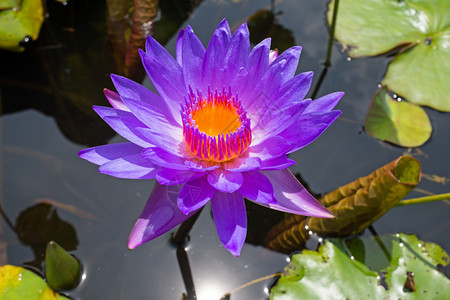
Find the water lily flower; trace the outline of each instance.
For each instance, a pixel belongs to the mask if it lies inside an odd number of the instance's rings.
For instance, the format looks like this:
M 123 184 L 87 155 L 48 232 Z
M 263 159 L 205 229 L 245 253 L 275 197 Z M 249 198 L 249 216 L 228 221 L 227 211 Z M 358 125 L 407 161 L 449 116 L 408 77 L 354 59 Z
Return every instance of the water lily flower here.
M 302 47 L 293 47 L 280 54 L 270 50 L 270 39 L 265 39 L 251 50 L 247 25 L 243 23 L 232 35 L 227 21 L 223 19 L 213 34 L 206 50 L 189 25 L 180 32 L 176 44 L 176 58 L 172 57 L 154 38 L 148 36 L 145 51 L 139 51 L 143 64 L 158 93 L 154 93 L 141 85 L 119 75 L 110 75 L 118 93 L 105 89 L 105 94 L 113 108 L 94 106 L 95 111 L 119 134 L 130 142 L 104 145 L 80 151 L 79 156 L 99 166 L 99 172 L 120 178 L 141 179 L 157 179 L 154 188 L 129 237 L 128 247 L 132 249 L 165 233 L 183 222 L 210 201 L 217 233 L 224 246 L 235 256 L 239 255 L 246 237 L 247 225 L 244 197 L 265 207 L 290 213 L 319 217 L 333 217 L 298 181 L 288 168 L 296 163 L 286 155 L 312 143 L 341 113 L 333 109 L 344 93 L 333 93 L 312 101 L 304 98 L 310 87 L 313 73 L 308 72 L 295 75 Z

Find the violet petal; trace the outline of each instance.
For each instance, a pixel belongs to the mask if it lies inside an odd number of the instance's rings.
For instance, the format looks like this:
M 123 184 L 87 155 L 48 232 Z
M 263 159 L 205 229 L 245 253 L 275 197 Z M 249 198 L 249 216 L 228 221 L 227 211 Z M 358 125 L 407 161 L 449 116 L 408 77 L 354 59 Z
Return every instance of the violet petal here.
M 185 30 L 183 35 L 182 44 L 182 48 L 183 74 L 186 86 L 186 91 L 191 87 L 195 93 L 197 89 L 204 92 L 205 84 L 202 80 L 202 67 L 205 50 L 202 44 L 198 38 L 194 33 L 191 27 L 188 25 Z
M 189 171 L 181 170 L 176 170 L 167 168 L 163 168 L 157 173 L 156 178 L 156 179 L 160 184 L 165 185 L 179 185 L 195 179 L 205 175 L 204 173 L 195 172 L 188 170 Z
M 80 157 L 94 164 L 101 165 L 112 160 L 114 160 L 124 156 L 127 156 L 136 154 L 140 154 L 143 148 L 133 143 L 118 143 L 114 144 L 110 144 L 89 148 L 81 150 L 78 154 Z
M 151 111 L 151 119 L 160 122 L 168 123 L 176 127 L 180 127 L 181 121 L 181 117 L 179 113 L 173 116 L 171 110 L 169 107 L 171 103 L 166 103 L 166 101 L 158 95 L 141 85 L 127 78 L 113 74 L 111 74 L 111 78 L 120 96 L 127 107 L 127 101 L 124 99 L 131 99 L 148 108 L 147 111 Z
M 231 193 L 239 189 L 242 185 L 243 181 L 243 177 L 241 173 L 237 172 L 232 172 L 221 169 L 217 169 L 210 172 L 207 177 L 208 181 L 213 187 L 222 192 Z
M 326 113 L 316 113 L 304 114 L 294 123 L 288 128 L 278 135 L 285 139 L 287 143 L 291 144 L 292 148 L 289 153 L 296 151 L 312 142 L 322 134 L 339 116 L 341 112 L 336 110 Z
M 160 168 L 156 166 L 152 163 L 146 159 L 142 158 L 141 154 L 135 154 L 133 155 L 125 156 L 108 162 L 103 164 L 99 167 L 99 172 L 112 176 L 120 178 L 133 179 L 154 179 L 156 175 Z
M 223 168 L 231 172 L 243 172 L 248 171 L 257 170 L 261 168 L 262 164 L 261 158 L 257 157 L 246 157 L 240 156 L 242 157 L 235 158 L 227 162 L 223 162 Z
M 182 188 L 178 197 L 177 202 L 178 206 L 183 213 L 187 214 L 191 212 L 199 209 L 205 205 L 213 196 L 216 191 L 208 182 L 205 176 L 196 179 L 188 182 L 184 184 Z
M 226 249 L 228 249 L 233 256 L 239 256 L 243 245 L 244 244 L 247 230 L 247 220 L 244 199 L 239 193 L 224 193 L 217 191 L 214 195 L 211 201 L 211 206 L 216 227 L 220 240 Z
M 248 28 L 246 23 L 244 23 L 235 31 L 231 39 L 227 52 L 225 56 L 225 77 L 229 80 L 228 84 L 231 84 L 233 79 L 241 68 L 246 68 L 247 66 L 250 50 L 250 46 L 249 33 Z
M 93 108 L 102 119 L 115 131 L 120 135 L 126 139 L 142 147 L 150 147 L 154 145 L 147 137 L 138 130 L 141 128 L 146 128 L 148 127 L 139 120 L 130 112 L 107 107 L 97 106 L 93 106 Z
M 268 207 L 285 212 L 309 216 L 329 218 L 335 217 L 324 207 L 308 192 L 288 169 L 283 170 L 265 171 L 261 171 L 270 181 L 274 189 L 274 194 L 278 204 L 269 204 Z
M 196 212 L 193 212 L 187 215 L 183 214 L 179 209 L 176 202 L 181 186 L 164 186 L 156 182 L 152 192 L 141 214 L 133 228 L 129 237 L 128 244 L 128 249 L 133 249 L 144 243 L 156 238 L 177 226 L 186 220 Z
M 211 87 L 213 91 L 216 89 L 221 90 L 224 84 L 223 77 L 224 79 L 224 74 L 223 70 L 226 50 L 227 50 L 229 45 L 231 36 L 230 29 L 226 20 L 224 19 L 218 26 L 210 40 L 205 53 L 202 66 L 202 80 L 206 83 Z M 208 91 L 202 91 L 205 93 Z
M 266 204 L 277 204 L 276 200 L 274 196 L 274 190 L 271 183 L 268 178 L 259 172 L 255 171 L 256 172 L 243 172 L 244 181 L 242 186 L 236 191 L 244 197 L 257 203 Z

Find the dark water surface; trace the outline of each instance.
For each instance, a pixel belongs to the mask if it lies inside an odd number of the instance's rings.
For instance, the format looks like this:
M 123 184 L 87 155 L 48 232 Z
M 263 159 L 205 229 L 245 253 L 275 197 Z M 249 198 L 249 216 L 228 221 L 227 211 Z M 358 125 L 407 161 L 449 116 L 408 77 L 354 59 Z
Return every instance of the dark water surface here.
M 180 299 L 185 289 L 176 256 L 176 250 L 168 241 L 168 233 L 132 251 L 127 250 L 127 238 L 152 189 L 154 180 L 122 180 L 99 174 L 96 166 L 79 159 L 76 153 L 85 147 L 122 141 L 92 112 L 91 105 L 107 105 L 102 93 L 104 87 L 113 88 L 108 78 L 113 69 L 105 31 L 104 6 L 87 1 L 73 1 L 66 6 L 48 2 L 50 17 L 43 26 L 40 39 L 30 50 L 20 54 L 0 52 L 0 82 L 1 114 L 0 121 L 1 203 L 8 220 L 0 219 L 0 243 L 6 246 L 6 256 L 1 256 L 0 264 L 26 265 L 37 271 L 41 268 L 45 241 L 55 239 L 83 263 L 84 279 L 78 288 L 67 294 L 74 299 Z M 348 61 L 337 42 L 333 48 L 332 65 L 316 97 L 335 91 L 345 91 L 346 95 L 337 107 L 344 113 L 320 138 L 291 157 L 298 163 L 291 171 L 300 173 L 312 192 L 323 194 L 367 174 L 405 153 L 410 153 L 421 161 L 423 174 L 440 176 L 444 182 L 435 182 L 425 175 L 418 188 L 436 194 L 448 192 L 450 142 L 447 131 L 450 125 L 449 115 L 427 109 L 434 129 L 431 139 L 419 149 L 409 150 L 378 141 L 363 132 L 363 123 L 372 97 L 391 57 L 382 56 Z M 315 86 L 325 60 L 328 34 L 325 18 L 326 1 L 276 0 L 272 8 L 270 1 L 209 0 L 201 2 L 183 23 L 182 27 L 190 24 L 205 46 L 217 24 L 225 17 L 234 28 L 257 12 L 256 20 L 269 20 L 275 15 L 274 23 L 258 21 L 272 30 L 278 48 L 288 47 L 292 44 L 304 46 L 298 72 L 315 71 Z M 249 281 L 281 271 L 287 264 L 288 256 L 265 249 L 254 242 L 245 244 L 239 258 L 234 257 L 220 244 L 208 205 L 192 230 L 187 251 L 198 299 L 203 300 L 215 299 Z M 404 232 L 416 234 L 420 239 L 437 243 L 449 252 L 450 207 L 447 201 L 393 209 L 373 225 L 379 234 Z M 266 299 L 273 280 L 268 279 L 232 294 L 231 299 Z M 269 210 L 254 212 L 250 207 L 249 240 L 262 235 L 260 222 L 277 217 Z M 174 54 L 176 38 L 174 34 L 165 45 Z M 423 193 L 414 190 L 408 197 L 421 197 Z M 264 36 L 265 32 L 251 31 L 252 36 Z M 147 77 L 144 85 L 151 87 Z

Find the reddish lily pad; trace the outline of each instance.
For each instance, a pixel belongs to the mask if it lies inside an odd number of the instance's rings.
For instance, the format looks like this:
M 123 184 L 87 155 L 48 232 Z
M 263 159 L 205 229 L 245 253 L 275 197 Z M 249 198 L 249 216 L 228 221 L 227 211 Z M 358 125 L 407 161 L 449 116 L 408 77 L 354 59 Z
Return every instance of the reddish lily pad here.
M 405 101 L 397 101 L 390 96 L 385 87 L 382 87 L 375 95 L 365 121 L 365 129 L 367 133 L 379 139 L 398 145 L 405 147 L 417 147 L 422 145 L 430 138 L 432 130 L 430 121 L 425 111 L 420 107 Z

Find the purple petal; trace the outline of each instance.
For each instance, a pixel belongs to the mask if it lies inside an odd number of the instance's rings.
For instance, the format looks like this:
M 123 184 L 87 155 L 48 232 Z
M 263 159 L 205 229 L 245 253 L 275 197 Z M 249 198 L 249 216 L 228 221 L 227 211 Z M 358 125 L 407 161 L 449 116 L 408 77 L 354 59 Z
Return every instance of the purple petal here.
M 340 99 L 344 96 L 345 92 L 337 92 L 329 94 L 328 94 L 320 98 L 313 100 L 311 104 L 304 113 L 320 112 L 324 113 L 330 111 L 336 106 Z
M 278 204 L 269 204 L 268 207 L 285 212 L 309 216 L 329 218 L 335 217 L 325 208 L 306 190 L 289 170 L 288 168 L 283 170 L 265 171 L 261 171 L 270 181 L 274 189 L 274 194 Z
M 266 176 L 257 171 L 255 172 L 246 172 L 242 173 L 244 180 L 243 184 L 237 192 L 241 194 L 244 197 L 255 202 L 268 205 L 269 204 L 277 204 L 274 195 L 274 190 L 271 183 Z
M 204 173 L 190 171 L 190 170 L 186 171 L 182 170 L 176 170 L 167 168 L 163 168 L 157 173 L 156 178 L 156 179 L 160 184 L 165 185 L 179 185 L 195 179 L 205 175 Z
M 209 184 L 221 192 L 231 193 L 239 189 L 242 185 L 243 181 L 243 177 L 241 173 L 237 172 L 230 172 L 222 169 L 218 169 L 209 173 L 207 177 Z
M 133 114 L 143 123 L 149 128 L 154 130 L 163 132 L 170 136 L 174 137 L 178 140 L 182 140 L 182 127 L 177 124 L 172 123 L 162 114 L 160 114 L 150 105 L 141 101 L 126 97 L 122 96 L 123 101 Z
M 154 145 L 146 136 L 139 131 L 140 128 L 147 128 L 147 126 L 140 121 L 131 113 L 127 111 L 119 110 L 107 107 L 93 106 L 93 108 L 106 123 L 114 130 L 123 137 L 131 142 L 138 145 L 142 147 L 150 147 Z
M 223 70 L 226 50 L 229 45 L 231 36 L 230 29 L 226 20 L 224 19 L 218 26 L 210 40 L 207 48 L 205 54 L 202 67 L 202 71 L 203 81 L 209 85 L 213 90 L 218 89 L 218 90 L 222 89 L 224 83 L 223 79 L 224 75 Z
M 262 142 L 254 146 L 250 146 L 247 151 L 248 151 L 250 157 L 257 157 L 264 161 L 270 159 L 275 158 L 279 156 L 284 155 L 290 150 L 291 146 L 281 137 L 276 136 L 268 138 Z
M 292 78 L 294 75 L 297 69 L 300 56 L 302 50 L 302 46 L 295 46 L 286 50 L 280 55 L 275 59 L 271 65 L 275 65 L 280 62 L 285 61 L 286 61 L 284 65 L 285 67 L 283 71 L 283 77 L 285 78 L 284 82 Z
M 261 78 L 267 70 L 269 66 L 268 60 L 269 60 L 268 54 L 269 54 L 271 39 L 267 38 L 254 47 L 251 52 L 249 56 L 247 69 L 248 75 L 248 79 L 239 81 L 235 80 L 233 87 L 234 91 L 238 93 L 241 99 L 247 99 L 251 95 L 255 88 L 257 84 Z
M 190 26 L 188 25 L 185 30 L 182 40 L 182 48 L 183 74 L 185 81 L 187 90 L 190 86 L 195 92 L 198 88 L 200 91 L 204 91 L 204 82 L 202 82 L 202 69 L 203 59 L 205 54 L 205 50 L 202 44 L 195 34 Z
M 179 105 L 183 100 L 186 93 L 185 84 L 183 76 L 182 68 L 172 56 L 158 43 L 150 36 L 147 36 L 146 53 L 139 49 L 140 56 L 145 69 L 149 76 L 159 95 L 167 101 L 172 101 L 170 107 L 173 115 L 175 116 L 178 111 L 179 113 Z
M 156 175 L 160 168 L 159 168 L 149 161 L 143 158 L 142 158 L 141 154 L 135 154 L 115 159 L 103 164 L 99 168 L 99 172 L 112 176 L 120 178 L 133 179 L 154 179 Z
M 205 176 L 196 179 L 188 182 L 184 184 L 178 197 L 177 202 L 178 206 L 183 213 L 187 214 L 191 212 L 199 209 L 205 205 L 213 196 L 216 191 L 208 182 Z
M 287 158 L 287 155 L 282 155 L 284 156 L 279 156 L 279 157 L 264 161 L 261 167 L 261 170 L 278 170 L 285 169 L 293 165 L 296 165 L 296 162 L 294 160 Z
M 248 62 L 250 51 L 250 46 L 249 33 L 248 28 L 246 23 L 244 23 L 236 30 L 231 39 L 225 58 L 225 76 L 230 80 L 227 84 L 231 84 L 233 79 L 241 68 L 246 68 Z
M 247 171 L 256 170 L 261 168 L 262 164 L 261 158 L 257 157 L 245 157 L 241 156 L 241 157 L 236 158 L 224 163 L 223 164 L 224 169 L 225 169 L 231 172 L 242 172 Z
M 243 245 L 244 244 L 247 230 L 247 220 L 244 199 L 239 193 L 226 193 L 216 192 L 211 201 L 211 206 L 215 223 L 219 238 L 226 249 L 234 256 L 239 256 Z
M 115 86 L 126 106 L 127 102 L 126 99 L 131 99 L 143 106 L 148 107 L 151 112 L 151 118 L 160 122 L 168 123 L 174 126 L 180 127 L 181 121 L 181 116 L 179 112 L 173 116 L 168 104 L 165 100 L 143 86 L 135 82 L 124 77 L 113 74 L 111 74 L 111 78 Z
M 277 135 L 284 130 L 288 128 L 297 121 L 307 108 L 312 101 L 308 99 L 297 103 L 286 106 L 277 110 L 274 107 L 266 109 L 262 109 L 262 115 L 259 116 L 259 121 L 254 123 L 255 125 L 252 129 L 252 133 L 255 138 L 252 140 L 252 144 L 256 145 L 268 138 Z
M 105 88 L 103 91 L 104 91 L 104 94 L 109 102 L 113 108 L 126 111 L 130 111 L 129 110 L 123 102 L 119 94 L 115 92 Z
M 81 150 L 78 154 L 80 158 L 82 158 L 94 164 L 101 165 L 105 163 L 122 157 L 136 154 L 140 154 L 143 148 L 135 144 L 131 143 L 119 143 L 115 144 L 110 144 L 89 148 Z
M 181 29 L 178 35 L 176 45 L 176 59 L 179 65 L 182 66 L 182 47 L 183 41 L 184 29 Z
M 304 114 L 295 122 L 289 127 L 278 135 L 285 139 L 287 143 L 291 144 L 292 146 L 291 150 L 289 150 L 289 154 L 290 153 L 294 152 L 310 143 L 320 136 L 338 117 L 342 113 L 339 111 L 333 111 L 326 113 L 316 113 Z
M 185 159 L 174 155 L 163 149 L 158 147 L 150 147 L 142 150 L 142 156 L 149 161 L 156 165 L 167 168 L 177 170 L 182 170 L 187 171 L 188 169 L 184 163 Z
M 201 160 L 195 157 L 191 157 L 193 158 L 186 159 L 184 163 L 191 171 L 196 172 L 202 172 L 214 170 L 219 168 L 220 164 L 213 162 L 212 162 Z
M 284 52 L 270 65 L 268 69 L 259 81 L 251 96 L 246 99 L 242 98 L 242 102 L 252 120 L 260 120 L 259 116 L 265 111 L 268 103 L 270 103 L 271 99 L 276 99 L 276 94 L 282 85 L 293 77 L 294 74 L 297 67 L 301 47 L 292 47 Z
M 176 203 L 181 186 L 162 186 L 156 182 L 152 192 L 146 204 L 129 237 L 128 244 L 128 249 L 133 249 L 144 243 L 149 241 L 165 233 L 183 222 L 196 212 L 193 212 L 187 215 L 183 214 L 179 209 Z

